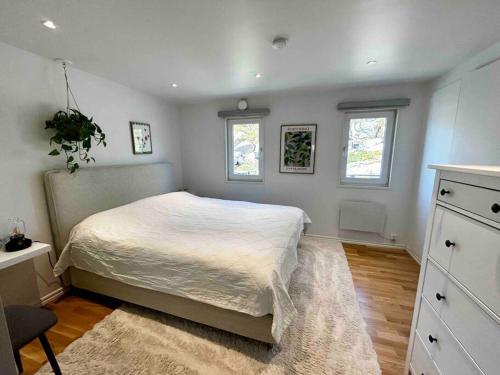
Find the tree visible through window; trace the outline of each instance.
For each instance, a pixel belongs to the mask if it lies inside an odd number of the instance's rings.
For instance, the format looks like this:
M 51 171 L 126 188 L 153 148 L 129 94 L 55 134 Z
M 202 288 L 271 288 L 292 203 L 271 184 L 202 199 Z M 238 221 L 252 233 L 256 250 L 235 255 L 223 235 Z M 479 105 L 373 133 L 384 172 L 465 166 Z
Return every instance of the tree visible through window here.
M 259 175 L 259 163 L 258 161 L 260 149 L 259 140 L 259 123 L 253 124 L 237 124 L 233 125 L 233 150 L 234 174 L 239 175 L 250 175 L 255 176 Z
M 391 164 L 392 147 L 394 130 L 394 112 L 371 112 L 351 113 L 347 114 L 346 128 L 344 130 L 343 157 L 341 183 L 373 184 L 388 186 Z
M 263 177 L 263 131 L 261 125 L 261 119 L 235 119 L 227 121 L 227 176 L 229 180 L 245 180 L 262 181 Z
M 347 155 L 346 177 L 350 178 L 380 178 L 382 170 L 382 160 L 387 120 L 387 118 L 373 118 L 351 119 L 349 125 L 349 137 Z

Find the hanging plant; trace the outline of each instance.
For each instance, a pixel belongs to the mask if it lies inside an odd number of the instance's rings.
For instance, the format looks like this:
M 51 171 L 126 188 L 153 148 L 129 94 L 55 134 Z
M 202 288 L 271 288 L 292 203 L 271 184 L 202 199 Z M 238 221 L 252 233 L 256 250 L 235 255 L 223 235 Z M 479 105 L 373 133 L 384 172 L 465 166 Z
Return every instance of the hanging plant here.
M 80 167 L 79 162 L 89 163 L 91 161 L 95 162 L 95 159 L 89 155 L 93 141 L 97 147 L 101 144 L 106 147 L 106 137 L 102 130 L 97 124 L 93 122 L 93 118 L 89 118 L 80 112 L 78 105 L 69 85 L 67 73 L 67 61 L 62 62 L 66 84 L 66 96 L 67 102 L 66 111 L 59 111 L 55 113 L 53 118 L 45 122 L 45 129 L 53 129 L 54 133 L 49 142 L 52 147 L 53 143 L 57 146 L 48 153 L 52 156 L 57 156 L 64 153 L 66 160 L 66 166 L 70 173 L 74 173 Z M 69 97 L 70 93 L 77 109 L 70 108 Z

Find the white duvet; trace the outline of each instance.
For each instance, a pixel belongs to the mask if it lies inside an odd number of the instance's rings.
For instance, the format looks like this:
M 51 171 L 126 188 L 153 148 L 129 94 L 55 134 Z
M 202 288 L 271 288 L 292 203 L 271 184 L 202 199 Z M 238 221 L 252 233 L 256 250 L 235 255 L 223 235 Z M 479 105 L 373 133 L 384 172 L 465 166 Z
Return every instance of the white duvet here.
M 74 227 L 69 240 L 54 270 L 56 275 L 62 274 L 68 266 L 72 266 L 129 284 L 177 295 L 223 308 L 258 316 L 273 314 L 272 335 L 278 343 L 283 332 L 295 316 L 296 312 L 287 290 L 291 275 L 297 265 L 297 246 L 304 223 L 310 223 L 308 216 L 300 209 L 292 207 L 223 200 L 198 197 L 184 192 L 176 192 L 148 198 L 90 216 Z

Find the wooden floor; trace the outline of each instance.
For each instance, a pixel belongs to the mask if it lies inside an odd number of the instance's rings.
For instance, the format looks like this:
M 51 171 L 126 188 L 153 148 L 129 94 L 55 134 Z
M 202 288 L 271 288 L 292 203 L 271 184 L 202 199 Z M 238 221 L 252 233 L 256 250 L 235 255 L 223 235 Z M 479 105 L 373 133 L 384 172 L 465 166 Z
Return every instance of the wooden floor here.
M 419 266 L 404 250 L 385 250 L 378 248 L 343 243 L 352 274 L 359 304 L 375 348 L 384 375 L 402 375 L 418 278 Z M 58 324 L 49 331 L 47 336 L 55 352 L 60 353 L 67 346 L 90 329 L 118 306 L 119 302 L 105 298 L 95 298 L 95 295 L 78 294 L 64 297 L 59 301 L 48 306 L 59 318 Z M 36 339 L 21 350 L 22 358 L 26 374 L 33 374 L 47 361 L 39 343 Z
M 409 336 L 419 274 L 419 265 L 403 250 L 382 249 L 368 246 L 343 243 L 353 279 L 359 304 L 376 352 L 378 356 L 383 375 L 403 374 Z

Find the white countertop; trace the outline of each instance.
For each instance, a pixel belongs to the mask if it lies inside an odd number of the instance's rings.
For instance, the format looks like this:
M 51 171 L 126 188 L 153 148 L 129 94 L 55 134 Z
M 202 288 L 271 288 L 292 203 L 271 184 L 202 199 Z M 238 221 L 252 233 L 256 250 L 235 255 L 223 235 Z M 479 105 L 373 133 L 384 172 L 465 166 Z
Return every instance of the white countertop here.
M 431 164 L 428 166 L 430 169 L 434 169 L 448 171 L 466 173 L 480 175 L 491 176 L 496 177 L 500 177 L 500 166 L 496 165 L 462 165 L 440 164 Z
M 50 252 L 51 246 L 47 244 L 38 242 L 34 242 L 31 247 L 23 250 L 12 252 L 6 252 L 0 250 L 0 270 L 33 258 L 39 255 Z

